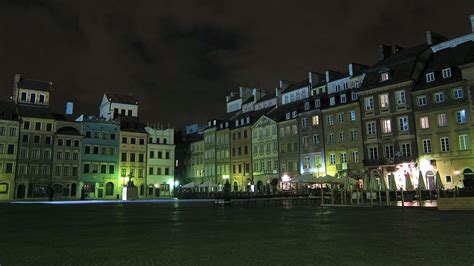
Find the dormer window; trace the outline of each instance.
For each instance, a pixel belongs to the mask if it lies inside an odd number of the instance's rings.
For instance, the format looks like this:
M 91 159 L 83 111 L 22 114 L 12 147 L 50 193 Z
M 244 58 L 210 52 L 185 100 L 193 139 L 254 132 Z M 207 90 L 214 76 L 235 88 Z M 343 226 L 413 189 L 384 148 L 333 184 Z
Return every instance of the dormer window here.
M 290 113 L 286 113 L 286 119 L 290 119 Z
M 452 76 L 451 69 L 452 68 L 444 68 L 442 71 L 442 77 L 444 78 L 448 78 Z
M 35 103 L 36 101 L 36 94 L 35 93 L 31 93 L 30 96 L 30 103 Z
M 295 118 L 297 114 L 296 110 L 295 112 L 294 110 L 292 113 L 292 118 Z
M 240 123 L 242 125 L 244 125 L 244 120 L 245 122 L 244 118 L 241 118 Z
M 349 87 L 347 82 L 346 81 L 343 85 L 344 90 L 347 90 L 348 88 Z
M 41 104 L 45 103 L 45 95 L 44 94 L 40 94 L 39 99 L 39 103 L 41 103 Z
M 250 122 L 250 117 L 247 117 L 246 119 L 246 123 L 249 124 Z
M 316 99 L 315 101 L 315 105 L 316 107 L 320 107 L 320 99 Z
M 330 98 L 330 104 L 331 106 L 335 105 L 335 97 L 334 96 Z
M 434 72 L 429 72 L 431 73 L 427 73 L 426 76 L 426 81 L 427 83 L 431 82 L 435 80 L 435 77 Z
M 22 92 L 20 98 L 20 99 L 22 102 L 26 102 L 27 100 L 27 92 Z
M 310 103 L 309 102 L 305 102 L 304 107 L 305 111 L 309 110 L 310 108 Z
M 358 96 L 356 92 L 352 92 L 352 96 L 351 96 L 353 101 L 358 99 Z
M 238 127 L 239 125 L 239 120 L 236 120 L 235 122 L 235 126 Z
M 385 73 L 381 73 L 381 82 L 387 81 L 389 78 L 389 73 L 387 72 L 383 72 Z
M 225 127 L 227 128 L 229 126 L 228 122 L 225 122 Z

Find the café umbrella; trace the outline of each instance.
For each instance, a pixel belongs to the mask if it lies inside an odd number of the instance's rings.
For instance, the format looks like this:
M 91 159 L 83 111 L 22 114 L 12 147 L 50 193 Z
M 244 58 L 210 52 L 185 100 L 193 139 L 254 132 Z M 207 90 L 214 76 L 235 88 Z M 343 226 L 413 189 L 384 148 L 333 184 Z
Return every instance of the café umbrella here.
M 392 173 L 390 173 L 389 178 L 389 190 L 392 191 L 396 191 L 397 189 L 397 187 L 394 174 Z
M 199 184 L 195 182 L 190 182 L 190 183 L 183 185 L 182 189 L 183 188 L 194 188 L 199 186 Z
M 421 190 L 426 190 L 426 188 L 423 176 L 421 171 L 419 171 L 418 182 L 418 189 Z
M 410 175 L 407 172 L 405 175 L 405 179 L 406 183 L 405 186 L 405 190 L 412 190 L 413 188 L 413 186 Z
M 445 189 L 444 188 L 443 184 L 441 180 L 441 177 L 438 170 L 436 173 L 436 189 L 441 190 Z
M 318 178 L 317 180 L 314 176 L 306 174 L 307 175 L 301 175 L 294 178 L 289 182 L 291 183 L 318 183 Z

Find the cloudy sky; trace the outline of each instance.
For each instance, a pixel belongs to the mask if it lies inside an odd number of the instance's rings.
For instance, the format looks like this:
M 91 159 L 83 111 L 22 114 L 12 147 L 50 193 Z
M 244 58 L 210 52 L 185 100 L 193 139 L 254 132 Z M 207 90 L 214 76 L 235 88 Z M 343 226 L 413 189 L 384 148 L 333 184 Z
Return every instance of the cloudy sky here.
M 474 1 L 415 1 L 411 0 L 389 1 L 382 0 L 366 1 L 215 1 L 201 0 L 197 1 L 124 1 L 85 1 L 1 0 L 0 8 L 0 95 L 11 95 L 14 73 L 20 73 L 27 77 L 56 82 L 53 98 L 55 111 L 62 112 L 67 99 L 75 102 L 75 113 L 97 114 L 99 102 L 104 91 L 132 94 L 140 101 L 140 115 L 144 121 L 160 122 L 178 127 L 195 122 L 203 122 L 225 111 L 225 96 L 239 86 L 256 87 L 274 91 L 280 79 L 302 81 L 310 70 L 323 72 L 328 69 L 346 71 L 347 63 L 354 62 L 370 65 L 379 60 L 378 44 L 395 44 L 407 47 L 424 42 L 426 30 L 432 30 L 450 38 L 470 33 L 469 14 L 474 14 Z

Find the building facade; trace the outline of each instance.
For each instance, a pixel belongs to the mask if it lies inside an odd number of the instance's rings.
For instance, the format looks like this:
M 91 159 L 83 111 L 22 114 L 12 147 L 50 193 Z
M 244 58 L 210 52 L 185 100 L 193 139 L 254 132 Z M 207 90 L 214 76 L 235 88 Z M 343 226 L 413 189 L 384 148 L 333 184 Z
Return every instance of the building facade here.
M 175 153 L 174 130 L 169 128 L 165 129 L 155 126 L 156 127 L 147 126 L 145 129 L 148 135 L 147 152 L 147 166 L 148 172 L 146 181 L 148 189 L 147 195 L 150 197 L 155 197 L 172 196 L 175 186 Z
M 14 198 L 15 184 L 15 174 L 17 170 L 17 164 L 18 140 L 19 127 L 20 123 L 18 119 L 18 114 L 14 102 L 10 101 L 0 101 L 0 200 L 11 200 Z

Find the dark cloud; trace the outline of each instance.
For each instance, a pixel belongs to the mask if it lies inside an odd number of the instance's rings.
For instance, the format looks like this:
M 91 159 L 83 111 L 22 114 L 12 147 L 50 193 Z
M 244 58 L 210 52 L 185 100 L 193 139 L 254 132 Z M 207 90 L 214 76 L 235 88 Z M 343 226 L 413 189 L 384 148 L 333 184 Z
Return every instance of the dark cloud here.
M 451 38 L 465 34 L 470 30 L 468 15 L 474 12 L 473 1 L 390 1 L 386 0 L 362 1 L 303 1 L 293 2 L 280 0 L 268 1 L 88 1 L 0 0 L 0 59 L 0 93 L 8 96 L 11 92 L 14 73 L 21 73 L 29 77 L 55 81 L 54 108 L 61 112 L 66 100 L 74 100 L 77 112 L 96 113 L 103 92 L 133 93 L 141 103 L 140 110 L 143 119 L 181 126 L 193 122 L 199 122 L 223 112 L 225 95 L 239 86 L 258 87 L 273 91 L 279 79 L 297 80 L 305 78 L 308 70 L 322 71 L 329 69 L 345 71 L 349 62 L 372 64 L 378 59 L 378 44 L 383 43 L 411 46 L 423 42 L 426 30 L 433 30 Z

